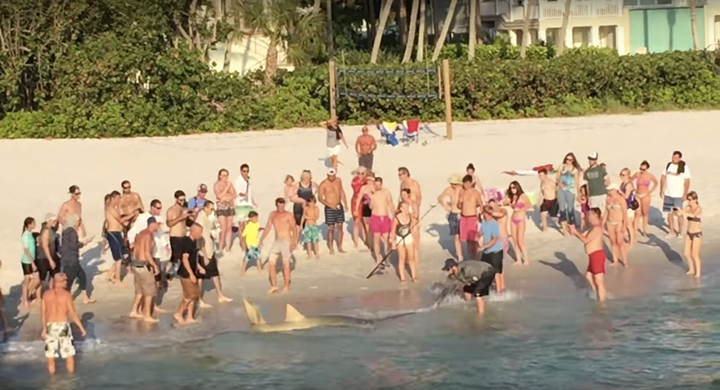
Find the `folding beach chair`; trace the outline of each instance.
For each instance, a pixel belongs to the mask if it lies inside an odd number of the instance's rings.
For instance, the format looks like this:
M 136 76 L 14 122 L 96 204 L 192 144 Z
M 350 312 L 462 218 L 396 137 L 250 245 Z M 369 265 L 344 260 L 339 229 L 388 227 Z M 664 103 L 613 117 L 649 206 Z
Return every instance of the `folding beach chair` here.
M 403 130 L 403 140 L 406 144 L 411 141 L 419 142 L 419 137 L 420 121 L 416 119 L 413 119 L 404 121 L 402 126 Z
M 383 123 L 376 125 L 386 143 L 393 146 L 398 146 L 399 142 L 395 133 L 398 127 L 396 122 L 381 122 Z

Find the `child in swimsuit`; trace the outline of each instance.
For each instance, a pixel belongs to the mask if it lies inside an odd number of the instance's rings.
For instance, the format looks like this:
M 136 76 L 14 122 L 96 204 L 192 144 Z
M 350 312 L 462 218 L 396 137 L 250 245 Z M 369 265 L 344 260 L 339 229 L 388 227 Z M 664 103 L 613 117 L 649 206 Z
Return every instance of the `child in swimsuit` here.
M 302 241 L 306 246 L 308 258 L 313 254 L 316 259 L 319 259 L 319 251 L 318 247 L 319 237 L 319 229 L 316 223 L 319 217 L 319 209 L 317 205 L 315 196 L 311 196 L 309 202 L 304 207 L 303 214 L 301 220 L 301 226 L 304 226 L 302 233 Z
M 262 269 L 260 258 L 260 250 L 258 249 L 259 243 L 259 236 L 262 229 L 258 221 L 259 217 L 257 212 L 251 210 L 248 214 L 249 219 L 245 226 L 242 233 L 242 237 L 244 238 L 247 249 L 244 259 L 244 265 L 243 263 L 241 274 L 244 274 L 252 262 L 255 262 L 259 274 Z

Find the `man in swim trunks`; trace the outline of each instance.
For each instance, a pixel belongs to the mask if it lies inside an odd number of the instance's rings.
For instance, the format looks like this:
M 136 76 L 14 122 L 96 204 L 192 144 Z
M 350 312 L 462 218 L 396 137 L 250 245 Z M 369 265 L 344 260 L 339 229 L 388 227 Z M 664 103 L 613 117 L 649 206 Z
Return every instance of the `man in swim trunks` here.
M 369 223 L 370 229 L 373 234 L 373 249 L 375 256 L 376 263 L 380 263 L 382 259 L 380 248 L 380 242 L 382 241 L 385 252 L 389 251 L 389 243 L 388 241 L 393 222 L 393 215 L 395 215 L 395 206 L 390 191 L 383 187 L 383 179 L 379 177 L 374 178 L 374 192 L 370 196 L 370 206 L 372 213 L 369 219 Z
M 204 270 L 198 262 L 198 239 L 202 236 L 203 228 L 198 224 L 192 224 L 188 235 L 180 238 L 176 245 L 179 246 L 181 261 L 181 265 L 177 272 L 181 282 L 183 298 L 173 318 L 177 323 L 182 325 L 196 322 L 194 316 L 195 302 L 200 298 L 200 287 L 197 275 L 204 273 Z
M 76 185 L 69 186 L 70 199 L 63 203 L 57 215 L 57 219 L 61 226 L 63 231 L 65 228 L 65 217 L 70 214 L 74 214 L 82 219 L 82 205 L 79 200 L 81 196 L 81 192 L 80 188 Z M 85 228 L 84 225 L 81 225 L 79 232 L 82 237 L 86 236 Z
M 504 291 L 505 287 L 503 271 L 503 243 L 499 224 L 494 217 L 495 211 L 494 207 L 490 205 L 484 205 L 482 211 L 482 220 L 479 234 L 483 241 L 483 245 L 478 248 L 481 253 L 480 261 L 490 264 L 496 270 L 495 281 L 496 292 L 500 293 Z
M 49 374 L 53 375 L 56 371 L 55 358 L 65 359 L 68 373 L 73 373 L 75 369 L 75 349 L 69 320 L 72 320 L 80 331 L 82 336 L 86 336 L 86 331 L 74 307 L 72 297 L 67 289 L 68 277 L 63 273 L 58 273 L 53 277 L 54 284 L 43 295 L 41 306 L 41 324 L 43 328 L 41 336 L 45 343 L 45 355 L 47 359 L 47 367 Z
M 133 269 L 135 297 L 130 314 L 130 318 L 142 318 L 145 322 L 152 323 L 158 323 L 157 319 L 153 318 L 152 313 L 154 306 L 154 301 L 157 294 L 156 275 L 159 275 L 160 269 L 153 256 L 155 241 L 155 234 L 161 226 L 161 222 L 152 216 L 146 220 L 147 228 L 141 231 L 135 238 L 135 242 L 131 264 Z M 142 315 L 138 314 L 139 309 L 142 303 Z
M 462 180 L 462 188 L 459 194 L 457 207 L 461 210 L 459 229 L 460 241 L 467 243 L 468 255 L 468 259 L 477 259 L 478 251 L 478 220 L 479 210 L 483 207 L 483 202 L 480 194 L 473 186 L 473 179 L 471 175 L 465 175 Z
M 186 196 L 183 191 L 178 190 L 174 192 L 175 203 L 167 210 L 166 217 L 166 223 L 170 230 L 169 234 L 170 238 L 171 255 L 170 264 L 171 270 L 165 270 L 168 275 L 168 279 L 171 279 L 181 266 L 182 257 L 185 250 L 184 246 L 185 238 L 187 234 L 187 228 L 185 221 L 191 213 L 186 206 Z
M 358 137 L 356 141 L 355 148 L 358 158 L 358 165 L 366 168 L 372 171 L 374 156 L 373 154 L 377 147 L 377 144 L 375 138 L 369 134 L 369 130 L 367 126 L 362 127 L 362 134 Z
M 604 281 L 605 267 L 606 260 L 603 248 L 603 233 L 601 212 L 599 208 L 590 208 L 588 215 L 588 221 L 590 225 L 590 229 L 585 233 L 581 233 L 577 231 L 574 225 L 570 225 L 571 233 L 580 239 L 585 246 L 585 251 L 589 259 L 588 267 L 586 273 L 586 278 L 592 290 L 596 293 L 597 301 L 601 302 L 606 300 L 606 289 Z
M 126 246 L 124 232 L 131 220 L 138 216 L 139 211 L 137 210 L 133 213 L 122 217 L 118 209 L 121 197 L 119 192 L 113 190 L 110 201 L 105 208 L 105 221 L 107 229 L 106 238 L 109 245 L 114 262 L 115 262 L 109 273 L 108 278 L 111 283 L 117 283 L 121 282 L 121 264 L 129 261 L 128 254 L 128 250 Z
M 440 297 L 434 305 L 436 309 L 443 297 L 456 288 L 458 284 L 462 285 L 464 300 L 470 301 L 474 296 L 478 314 L 484 314 L 485 308 L 484 296 L 488 296 L 490 288 L 495 278 L 496 271 L 489 263 L 471 260 L 459 262 L 451 258 L 446 260 L 442 270 L 448 272 L 448 279 L 442 292 Z
M 160 223 L 160 227 L 153 235 L 153 239 L 154 243 L 152 253 L 153 260 L 160 271 L 155 276 L 156 283 L 158 289 L 167 289 L 167 279 L 164 270 L 168 262 L 166 253 L 170 250 L 169 243 L 169 239 L 164 231 L 164 220 L 161 215 L 162 209 L 162 203 L 157 199 L 152 199 L 149 210 L 141 214 L 136 218 L 136 222 L 128 232 L 127 238 L 130 243 L 130 249 L 134 254 L 134 244 L 139 233 L 148 228 L 148 220 L 153 216 L 156 221 Z M 158 313 L 162 313 L 166 311 L 162 309 L 156 303 L 153 312 Z
M 326 207 L 324 207 L 325 222 L 328 227 L 327 243 L 330 255 L 334 254 L 334 247 L 335 235 L 337 232 L 337 244 L 339 253 L 345 253 L 342 247 L 344 232 L 343 226 L 345 221 L 344 213 L 347 208 L 347 202 L 341 179 L 337 177 L 335 169 L 330 169 L 327 174 L 327 178 L 319 184 L 317 200 Z
M 557 198 L 557 182 L 547 175 L 548 172 L 544 167 L 538 171 L 538 177 L 540 182 L 542 197 L 543 195 L 543 201 L 540 207 L 541 215 L 542 231 L 546 233 L 548 226 L 548 214 L 551 218 L 557 227 L 558 221 L 557 219 L 559 211 L 559 206 Z
M 272 294 L 278 291 L 277 282 L 277 270 L 276 266 L 277 256 L 280 255 L 283 263 L 283 273 L 284 283 L 283 292 L 289 291 L 291 272 L 290 262 L 291 258 L 291 253 L 297 245 L 298 239 L 296 232 L 295 221 L 293 214 L 285 210 L 285 199 L 280 197 L 275 200 L 276 210 L 270 213 L 267 225 L 259 241 L 258 249 L 261 250 L 265 239 L 272 229 L 276 230 L 275 240 L 271 248 L 268 261 L 268 270 L 271 287 L 267 293 Z
M 453 237 L 455 245 L 456 255 L 459 261 L 463 261 L 463 256 L 462 245 L 460 240 L 459 229 L 461 211 L 458 205 L 458 201 L 461 188 L 462 180 L 460 176 L 455 174 L 450 177 L 449 182 L 450 185 L 441 193 L 437 200 L 438 204 L 441 204 L 448 213 L 447 219 L 449 230 L 449 234 Z

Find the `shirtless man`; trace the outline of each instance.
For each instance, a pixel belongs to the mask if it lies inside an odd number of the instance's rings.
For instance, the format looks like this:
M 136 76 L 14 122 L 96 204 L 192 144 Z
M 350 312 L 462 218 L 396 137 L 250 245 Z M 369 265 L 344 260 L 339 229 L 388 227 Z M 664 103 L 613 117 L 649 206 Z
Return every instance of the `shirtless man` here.
M 380 263 L 385 258 L 381 256 L 380 245 L 381 239 L 386 253 L 389 251 L 389 244 L 388 240 L 390 232 L 392 228 L 393 220 L 395 213 L 395 208 L 390 191 L 383 187 L 383 179 L 377 176 L 374 181 L 374 191 L 370 196 L 370 207 L 372 212 L 369 221 L 370 230 L 373 234 L 373 249 L 375 256 L 376 263 Z
M 452 175 L 449 180 L 449 186 L 440 195 L 437 199 L 438 204 L 442 205 L 444 209 L 448 212 L 447 218 L 449 230 L 449 234 L 453 237 L 455 246 L 457 261 L 463 261 L 463 256 L 462 245 L 460 239 L 459 231 L 461 210 L 459 209 L 458 204 L 459 195 L 461 191 L 462 180 L 459 175 Z
M 468 256 L 471 259 L 476 259 L 478 254 L 478 219 L 479 211 L 483 206 L 483 202 L 480 194 L 473 186 L 473 179 L 471 175 L 465 175 L 462 180 L 462 188 L 459 194 L 457 206 L 461 211 L 459 227 L 460 242 L 467 242 Z
M 128 215 L 122 216 L 118 209 L 121 197 L 119 192 L 113 190 L 110 201 L 105 208 L 105 222 L 107 227 L 106 238 L 110 248 L 114 262 L 107 279 L 112 283 L 117 283 L 121 282 L 121 264 L 128 261 L 128 251 L 125 242 L 124 232 L 131 219 L 135 218 L 138 214 L 138 210 Z
M 76 185 L 69 186 L 70 199 L 63 203 L 57 215 L 57 220 L 60 224 L 62 226 L 61 231 L 65 229 L 65 218 L 67 215 L 74 214 L 81 218 L 82 218 L 82 205 L 79 200 L 81 196 L 81 189 Z M 78 230 L 81 237 L 85 237 L 86 235 L 84 224 L 82 224 Z
M 358 165 L 367 168 L 368 170 L 372 170 L 374 156 L 373 154 L 377 147 L 376 141 L 374 137 L 368 134 L 369 130 L 367 126 L 362 127 L 362 134 L 358 137 L 356 141 L 355 148 L 358 158 Z
M 585 233 L 581 233 L 577 231 L 574 225 L 569 225 L 571 233 L 580 239 L 585 246 L 585 251 L 589 258 L 589 262 L 586 274 L 586 278 L 592 290 L 596 293 L 597 301 L 602 303 L 606 298 L 606 290 L 604 281 L 605 265 L 606 260 L 603 248 L 603 234 L 601 210 L 598 208 L 591 208 L 588 213 L 588 221 L 590 225 L 590 229 Z
M 557 227 L 558 224 L 559 205 L 557 198 L 557 182 L 552 178 L 547 175 L 548 172 L 544 167 L 538 171 L 538 176 L 540 184 L 543 201 L 540 207 L 541 215 L 542 231 L 546 233 L 548 226 L 548 213 Z
M 121 184 L 122 190 L 122 195 L 120 199 L 119 209 L 122 215 L 130 215 L 137 211 L 139 211 L 136 216 L 144 212 L 144 208 L 143 203 L 138 193 L 131 191 L 131 184 L 128 180 L 124 180 Z M 129 227 L 133 224 L 135 219 L 132 219 L 127 227 Z
M 279 254 L 283 263 L 283 273 L 284 283 L 283 292 L 289 291 L 291 272 L 290 262 L 291 254 L 297 245 L 298 239 L 295 226 L 295 220 L 293 214 L 285 210 L 285 199 L 281 197 L 275 200 L 276 210 L 270 213 L 267 225 L 260 239 L 258 249 L 261 250 L 265 239 L 272 229 L 274 228 L 276 234 L 275 239 L 270 251 L 268 262 L 268 266 L 269 278 L 271 287 L 267 293 L 272 294 L 278 291 L 277 282 L 277 270 L 276 266 L 277 256 Z
M 415 179 L 411 178 L 409 170 L 405 167 L 400 167 L 398 170 L 398 175 L 400 182 L 400 193 L 404 190 L 410 190 L 410 198 L 414 204 L 412 210 L 412 214 L 417 216 L 417 221 L 413 229 L 414 246 L 416 262 L 420 262 L 420 257 L 419 251 L 420 245 L 420 226 L 419 213 L 422 202 L 422 197 L 420 185 Z M 417 205 L 417 211 L 415 208 Z
M 173 194 L 176 201 L 167 211 L 166 216 L 166 223 L 170 230 L 169 234 L 170 236 L 171 257 L 169 265 L 172 267 L 172 271 L 164 270 L 168 275 L 168 279 L 171 279 L 173 275 L 177 273 L 182 261 L 183 243 L 187 233 L 187 228 L 185 221 L 191 212 L 187 210 L 186 203 L 186 196 L 183 191 L 178 190 Z
M 334 254 L 335 231 L 337 231 L 337 245 L 339 253 L 345 253 L 342 248 L 342 244 L 344 233 L 343 225 L 345 221 L 344 213 L 347 208 L 347 202 L 341 179 L 337 177 L 335 169 L 330 169 L 327 174 L 327 178 L 319 184 L 317 200 L 326 207 L 324 207 L 325 222 L 328 227 L 328 232 L 327 243 L 330 255 Z
M 67 371 L 72 374 L 75 369 L 74 355 L 75 351 L 69 319 L 73 321 L 80 331 L 82 336 L 86 336 L 86 331 L 74 307 L 72 297 L 66 288 L 68 277 L 63 273 L 59 273 L 54 276 L 52 287 L 44 292 L 41 304 L 41 323 L 43 327 L 41 337 L 45 342 L 45 355 L 47 359 L 47 367 L 49 374 L 53 375 L 56 371 L 55 358 L 62 358 L 66 360 Z
M 162 224 L 154 217 L 147 218 L 147 228 L 141 231 L 135 238 L 132 263 L 134 279 L 135 297 L 130 314 L 130 318 L 142 318 L 145 322 L 152 323 L 158 323 L 157 319 L 153 318 L 152 313 L 154 306 L 154 300 L 157 295 L 157 286 L 155 278 L 160 272 L 159 266 L 155 261 L 153 257 L 155 242 L 155 234 Z M 142 315 L 138 315 L 139 309 L 142 303 Z

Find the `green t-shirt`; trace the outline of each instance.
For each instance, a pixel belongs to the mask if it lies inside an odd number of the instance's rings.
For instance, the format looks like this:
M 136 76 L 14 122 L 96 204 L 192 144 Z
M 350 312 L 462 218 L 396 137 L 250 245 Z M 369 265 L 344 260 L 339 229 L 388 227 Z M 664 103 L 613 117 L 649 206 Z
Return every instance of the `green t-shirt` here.
M 24 264 L 31 264 L 35 258 L 36 254 L 36 243 L 34 238 L 32 232 L 26 231 L 22 235 L 22 244 L 23 248 L 28 250 L 32 257 L 32 260 L 26 256 L 25 251 L 23 251 L 21 262 Z
M 607 195 L 607 188 L 604 181 L 607 174 L 605 167 L 598 165 L 597 166 L 589 168 L 584 172 L 584 179 L 588 184 L 588 196 L 592 197 L 594 196 Z

